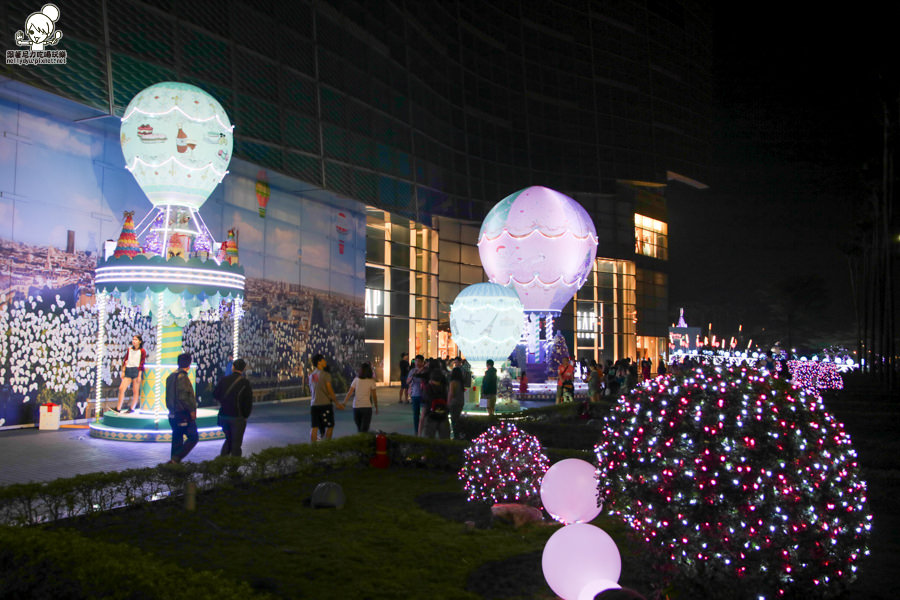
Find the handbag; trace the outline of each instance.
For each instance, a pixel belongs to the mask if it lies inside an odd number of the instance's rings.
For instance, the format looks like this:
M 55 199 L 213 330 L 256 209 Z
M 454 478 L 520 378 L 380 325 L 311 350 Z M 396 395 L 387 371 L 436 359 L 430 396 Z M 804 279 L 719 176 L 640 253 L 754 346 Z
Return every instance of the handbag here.
M 433 405 L 428 413 L 427 418 L 435 422 L 439 422 L 443 421 L 448 418 L 449 413 L 447 403 L 438 403 Z

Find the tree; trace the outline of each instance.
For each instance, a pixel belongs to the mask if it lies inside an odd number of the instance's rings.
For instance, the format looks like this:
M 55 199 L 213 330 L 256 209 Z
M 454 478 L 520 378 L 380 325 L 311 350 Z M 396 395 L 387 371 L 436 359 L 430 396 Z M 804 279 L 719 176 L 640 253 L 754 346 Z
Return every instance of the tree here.
M 745 368 L 706 368 L 681 376 L 671 376 L 623 397 L 604 420 L 603 434 L 597 448 L 599 490 L 609 508 L 647 542 L 650 555 L 660 568 L 677 567 L 676 585 L 693 597 L 749 599 L 785 597 L 832 597 L 856 578 L 856 564 L 865 553 L 871 527 L 865 487 L 850 439 L 839 422 L 827 412 L 820 397 L 792 388 L 788 381 Z M 722 583 L 736 580 L 742 583 L 736 588 Z
M 510 502 L 522 502 L 539 497 L 540 483 L 550 465 L 537 437 L 519 429 L 509 421 L 490 428 L 472 442 L 471 446 L 465 450 L 465 462 L 458 474 L 471 501 Z
M 779 280 L 769 288 L 760 292 L 759 297 L 762 304 L 768 309 L 773 329 L 780 333 L 788 350 L 792 349 L 798 339 L 806 340 L 816 331 L 818 319 L 830 303 L 827 285 L 823 277 L 813 274 L 793 276 Z
M 570 357 L 569 350 L 565 338 L 561 332 L 557 332 L 552 342 L 548 355 L 548 372 L 552 378 L 558 374 L 558 369 L 562 362 L 563 357 Z

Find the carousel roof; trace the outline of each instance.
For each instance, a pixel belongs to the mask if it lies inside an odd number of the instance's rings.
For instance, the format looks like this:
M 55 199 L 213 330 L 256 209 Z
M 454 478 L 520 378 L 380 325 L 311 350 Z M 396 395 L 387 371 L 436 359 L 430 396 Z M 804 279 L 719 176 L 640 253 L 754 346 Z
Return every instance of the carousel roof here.
M 229 297 L 243 297 L 245 278 L 243 268 L 239 265 L 231 265 L 226 262 L 218 263 L 213 259 L 204 260 L 197 258 L 184 259 L 179 257 L 164 258 L 160 256 L 147 257 L 141 254 L 132 258 L 127 256 L 111 257 L 99 263 L 95 273 L 95 285 L 98 292 L 142 292 L 146 291 L 159 292 L 167 291 L 171 293 Z

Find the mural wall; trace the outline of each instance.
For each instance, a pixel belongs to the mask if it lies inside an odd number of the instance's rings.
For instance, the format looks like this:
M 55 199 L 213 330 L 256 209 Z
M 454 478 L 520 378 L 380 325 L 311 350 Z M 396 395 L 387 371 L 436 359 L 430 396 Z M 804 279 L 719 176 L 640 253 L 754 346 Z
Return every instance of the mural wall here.
M 133 210 L 138 223 L 152 207 L 123 163 L 117 119 L 79 125 L 0 98 L 0 170 L 0 427 L 34 423 L 41 403 L 51 401 L 62 405 L 62 419 L 80 418 L 94 389 L 97 315 L 92 275 L 106 240 L 116 240 L 121 230 L 123 210 Z M 261 174 L 257 166 L 233 160 L 230 172 L 202 208 L 200 214 L 219 243 L 232 226 L 239 231 L 239 258 L 247 277 L 240 346 L 255 386 L 279 397 L 303 394 L 310 355 L 321 351 L 332 362 L 337 388 L 364 361 L 365 206 L 270 172 Z M 199 391 L 208 398 L 208 390 L 225 369 L 231 355 L 232 325 L 230 318 L 217 322 L 195 321 L 187 327 L 183 346 L 196 357 Z M 155 346 L 149 319 L 112 301 L 108 307 L 107 350 L 110 360 L 103 367 L 104 395 L 115 395 L 123 353 L 133 333 L 141 333 L 151 354 Z M 265 210 L 261 211 L 256 182 L 265 177 L 270 190 Z

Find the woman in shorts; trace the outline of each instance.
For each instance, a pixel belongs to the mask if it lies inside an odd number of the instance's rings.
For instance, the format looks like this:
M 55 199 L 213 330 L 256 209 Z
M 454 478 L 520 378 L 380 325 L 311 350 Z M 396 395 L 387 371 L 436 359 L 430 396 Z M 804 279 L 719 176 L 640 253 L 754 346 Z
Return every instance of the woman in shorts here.
M 373 413 L 378 414 L 377 396 L 373 370 L 370 363 L 363 363 L 356 377 L 351 384 L 345 398 L 344 405 L 353 397 L 353 416 L 358 432 L 368 432 L 371 422 Z
M 134 335 L 131 344 L 126 353 L 122 363 L 121 376 L 121 383 L 118 392 L 118 402 L 114 412 L 121 412 L 125 394 L 129 384 L 132 388 L 133 396 L 131 406 L 125 413 L 134 412 L 140 401 L 140 391 L 147 352 L 143 347 L 143 341 L 141 335 Z

